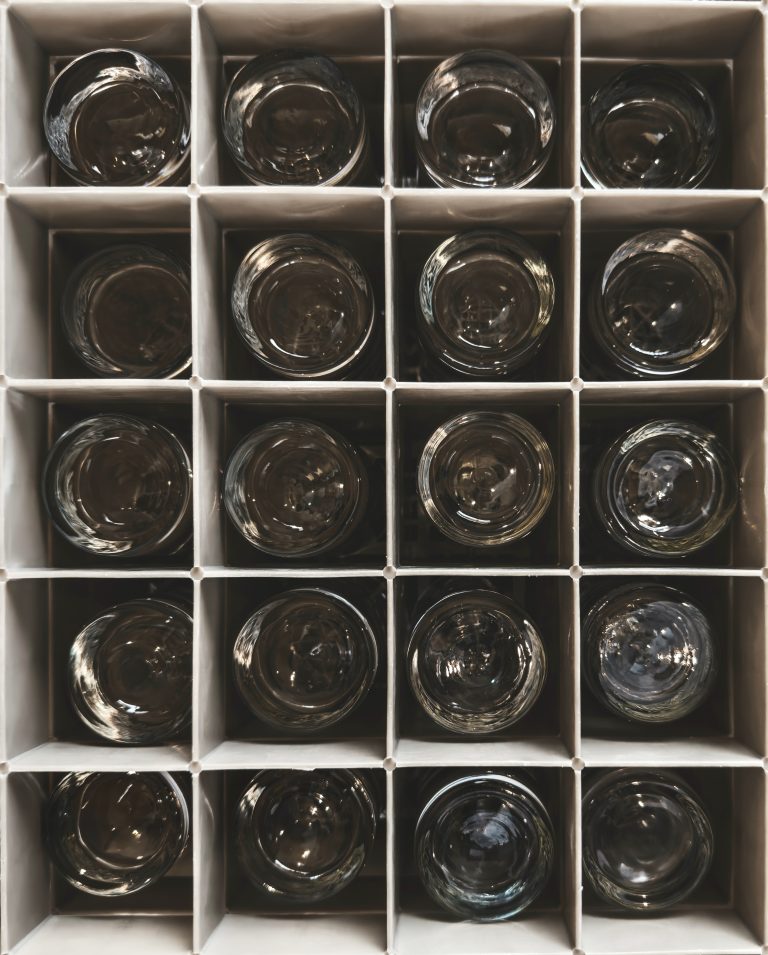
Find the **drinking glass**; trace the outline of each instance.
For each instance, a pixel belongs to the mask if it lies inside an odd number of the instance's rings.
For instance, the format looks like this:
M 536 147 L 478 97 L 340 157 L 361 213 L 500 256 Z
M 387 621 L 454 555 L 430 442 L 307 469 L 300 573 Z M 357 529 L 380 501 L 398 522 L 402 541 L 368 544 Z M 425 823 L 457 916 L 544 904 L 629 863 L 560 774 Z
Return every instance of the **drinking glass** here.
M 173 378 L 191 366 L 191 297 L 188 267 L 166 252 L 145 244 L 122 244 L 98 251 L 81 262 L 69 277 L 62 297 L 61 310 L 62 327 L 74 354 L 94 373 L 103 377 Z
M 192 619 L 187 609 L 160 597 L 132 600 L 113 606 L 87 624 L 76 637 L 70 649 L 68 665 L 68 684 L 71 701 L 78 716 L 89 729 L 112 742 L 149 745 L 162 742 L 179 734 L 191 721 L 192 644 Z
M 522 59 L 500 50 L 479 49 L 452 56 L 440 63 L 424 82 L 417 96 L 415 124 L 417 154 L 422 167 L 432 181 L 442 187 L 520 187 L 529 183 L 541 172 L 551 155 L 556 125 L 554 102 L 548 86 L 538 72 Z
M 188 542 L 191 532 L 191 467 L 185 447 L 172 432 L 157 423 L 122 413 L 102 413 L 82 420 L 61 435 L 50 450 L 43 473 L 43 496 L 53 526 L 70 544 L 103 557 L 126 556 L 133 558 L 158 553 L 174 554 Z
M 594 188 L 692 188 L 700 185 L 711 171 L 719 149 L 720 132 L 715 107 L 705 88 L 688 73 L 660 64 L 645 63 L 623 70 L 595 92 L 582 111 L 582 172 Z
M 453 236 L 437 247 L 424 265 L 418 288 L 419 310 L 417 314 L 419 335 L 426 350 L 445 367 L 462 375 L 476 377 L 504 377 L 530 362 L 541 347 L 552 316 L 555 299 L 555 283 L 548 264 L 531 245 L 518 235 L 498 230 L 479 230 Z
M 107 897 L 120 897 L 137 892 L 155 883 L 175 864 L 186 845 L 189 833 L 189 814 L 185 799 L 175 780 L 166 772 L 75 772 L 64 776 L 55 787 L 46 804 L 44 818 L 46 842 L 51 860 L 58 873 L 75 888 L 92 895 Z
M 231 81 L 223 102 L 222 121 L 224 138 L 229 151 L 240 172 L 253 183 L 264 185 L 336 185 L 350 182 L 360 174 L 368 159 L 368 139 L 365 112 L 358 93 L 332 59 L 314 52 L 274 51 L 256 57 L 246 64 Z
M 370 342 L 376 318 L 374 294 L 368 277 L 355 258 L 339 244 L 306 234 L 287 234 L 265 240 L 252 248 L 240 264 L 232 285 L 231 306 L 236 328 L 250 352 L 273 372 L 286 378 L 310 379 L 338 376 L 348 372 Z
M 601 774 L 583 797 L 583 868 L 586 879 L 601 900 L 637 912 L 657 913 L 687 899 L 704 878 L 712 862 L 714 841 L 711 824 L 703 805 L 691 788 L 675 773 L 650 769 L 622 769 Z
M 44 107 L 44 128 L 50 150 L 64 171 L 80 185 L 100 186 L 172 185 L 186 172 L 190 138 L 190 122 L 187 101 L 178 83 L 159 63 L 139 52 L 125 49 L 101 49 L 76 57 L 59 72 L 50 85 Z
M 378 818 L 377 800 L 372 787 L 363 773 L 344 769 L 306 771 L 264 770 L 256 774 L 242 794 L 236 809 L 234 841 L 236 853 L 243 871 L 257 890 L 271 899 L 299 905 L 318 903 L 338 894 L 359 875 L 374 842 Z
M 235 683 L 244 701 L 258 718 L 277 728 L 299 733 L 315 733 L 347 718 L 366 697 L 373 683 L 378 665 L 377 641 L 371 624 L 355 605 L 338 594 L 319 588 L 292 589 L 264 601 L 239 631 L 233 650 Z

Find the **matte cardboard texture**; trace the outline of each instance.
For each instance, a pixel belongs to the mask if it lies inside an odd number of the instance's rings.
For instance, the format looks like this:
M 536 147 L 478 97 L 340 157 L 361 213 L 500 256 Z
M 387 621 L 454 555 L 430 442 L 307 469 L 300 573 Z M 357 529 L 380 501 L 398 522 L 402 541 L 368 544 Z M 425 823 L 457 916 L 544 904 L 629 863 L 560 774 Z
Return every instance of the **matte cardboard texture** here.
M 766 915 L 766 692 L 766 395 L 768 388 L 767 0 L 337 0 L 0 0 L 0 890 L 0 955 L 94 955 L 101 952 L 303 955 L 331 948 L 340 955 L 583 955 L 760 955 L 768 950 Z M 455 923 L 425 903 L 413 879 L 411 849 L 418 778 L 443 766 L 525 768 L 545 787 L 558 822 L 558 874 L 540 906 L 511 923 Z M 38 491 L 44 455 L 66 422 L 103 407 L 118 407 L 171 423 L 189 444 L 194 470 L 192 542 L 176 557 L 126 566 L 86 558 L 54 538 Z M 738 293 L 737 321 L 716 358 L 678 379 L 656 383 L 596 372 L 583 304 L 595 275 L 616 244 L 643 230 L 661 226 L 690 228 L 714 242 L 733 267 Z M 238 626 L 268 594 L 314 583 L 380 601 L 379 675 L 357 724 L 307 740 L 272 734 L 245 718 L 234 695 L 230 649 Z M 374 287 L 379 337 L 374 360 L 351 380 L 296 384 L 265 372 L 244 353 L 232 323 L 228 288 L 239 259 L 260 237 L 311 230 L 344 242 L 363 260 Z M 512 730 L 486 740 L 435 732 L 417 712 L 402 666 L 417 596 L 449 578 L 468 586 L 487 578 L 537 615 L 552 662 L 542 706 Z M 718 797 L 719 868 L 712 892 L 657 918 L 618 917 L 595 906 L 582 885 L 580 800 L 587 775 L 617 765 L 675 767 Z M 234 443 L 256 424 L 282 416 L 315 417 L 366 442 L 375 464 L 368 542 L 342 556 L 295 564 L 268 559 L 238 540 L 221 505 L 221 473 Z M 188 183 L 155 189 L 85 188 L 66 184 L 52 164 L 42 132 L 41 109 L 52 68 L 78 53 L 109 46 L 135 47 L 173 66 L 190 96 L 192 143 Z M 355 767 L 375 774 L 383 811 L 371 866 L 354 891 L 321 910 L 276 913 L 239 885 L 231 857 L 232 796 L 257 770 Z M 741 480 L 739 509 L 729 529 L 709 549 L 678 563 L 633 559 L 596 533 L 589 513 L 593 448 L 627 423 L 677 411 L 715 425 L 737 460 Z M 371 129 L 372 173 L 362 185 L 331 188 L 254 187 L 242 180 L 227 156 L 219 127 L 222 92 L 238 65 L 262 50 L 300 47 L 336 56 L 360 88 Z M 520 233 L 547 258 L 557 281 L 552 333 L 537 360 L 508 383 L 459 381 L 424 366 L 415 334 L 416 284 L 430 250 L 450 235 L 489 226 Z M 553 156 L 541 178 L 522 190 L 437 190 L 418 175 L 411 129 L 419 83 L 441 58 L 476 47 L 499 47 L 531 60 L 551 86 L 559 119 Z M 715 697 L 684 725 L 644 734 L 605 719 L 581 682 L 581 622 L 597 593 L 639 579 L 665 581 L 711 602 L 724 662 Z M 193 599 L 193 714 L 189 731 L 163 747 L 116 747 L 79 729 L 62 693 L 62 665 L 79 624 L 121 595 L 146 593 L 158 585 L 183 586 Z M 179 871 L 129 904 L 92 905 L 63 893 L 50 871 L 40 825 L 41 805 L 53 781 L 67 771 L 153 769 L 177 773 L 191 802 L 192 837 Z M 174 245 L 191 264 L 193 365 L 186 377 L 168 381 L 97 380 L 61 351 L 57 309 L 63 275 L 84 251 L 131 235 Z M 455 413 L 489 408 L 527 414 L 547 436 L 556 460 L 557 489 L 544 525 L 517 547 L 464 550 L 431 532 L 415 502 L 414 463 L 432 429 Z M 600 191 L 588 187 L 580 172 L 580 107 L 600 81 L 627 64 L 662 61 L 689 69 L 711 85 L 729 131 L 713 175 L 700 189 L 676 192 Z

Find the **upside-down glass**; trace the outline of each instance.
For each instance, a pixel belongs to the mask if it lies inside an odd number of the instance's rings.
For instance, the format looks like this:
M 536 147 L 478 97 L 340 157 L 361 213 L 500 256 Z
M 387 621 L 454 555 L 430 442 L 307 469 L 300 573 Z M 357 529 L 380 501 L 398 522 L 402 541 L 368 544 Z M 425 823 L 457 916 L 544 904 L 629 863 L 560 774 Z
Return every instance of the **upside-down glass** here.
M 600 775 L 583 797 L 582 810 L 584 876 L 601 900 L 637 912 L 655 913 L 687 899 L 701 882 L 711 866 L 714 848 L 712 826 L 703 805 L 692 789 L 676 773 L 646 769 L 622 769 Z
M 274 556 L 289 558 L 312 556 L 337 548 L 350 538 L 366 510 L 369 486 L 367 472 L 360 452 L 341 435 L 323 425 L 301 419 L 288 419 L 269 423 L 251 432 L 234 450 L 226 466 L 223 487 L 224 504 L 229 518 L 242 536 L 257 549 Z
M 63 293 L 61 305 L 62 327 L 74 354 L 94 373 L 103 377 L 172 378 L 191 366 L 191 301 L 189 268 L 173 256 L 158 248 L 144 244 L 123 244 L 98 251 L 81 262 L 70 275 Z
M 728 524 L 736 509 L 739 491 L 738 474 L 727 450 L 712 431 L 693 422 L 664 419 L 650 421 L 623 434 L 605 450 L 596 468 L 593 487 L 596 515 L 608 533 L 621 547 L 647 556 L 674 557 L 692 554 L 713 540 Z
M 505 771 L 439 772 L 432 782 L 416 822 L 414 845 L 415 863 L 419 877 L 432 900 L 439 906 L 458 918 L 479 921 L 501 921 L 519 914 L 537 899 L 550 879 L 554 867 L 555 845 L 554 830 L 547 809 L 526 781 Z
M 433 182 L 442 187 L 521 187 L 532 181 L 543 169 L 551 154 L 556 125 L 554 102 L 548 86 L 539 73 L 523 60 L 504 51 L 481 49 L 458 54 L 442 61 L 421 86 L 416 102 L 415 130 L 417 155 L 422 167 Z
M 243 259 L 235 275 L 231 293 L 231 306 L 236 328 L 250 352 L 273 372 L 286 378 L 311 379 L 345 375 L 361 355 L 371 339 L 376 317 L 376 308 L 370 280 L 356 259 L 341 245 L 308 234 L 286 234 L 265 240 L 252 248 Z
M 173 433 L 160 424 L 122 413 L 102 413 L 82 420 L 61 435 L 50 450 L 43 473 L 43 496 L 53 526 L 72 545 L 102 557 L 126 556 L 132 558 L 158 553 L 174 554 L 188 542 L 191 532 L 191 502 L 192 474 L 189 458 L 183 445 Z
M 254 714 L 268 724 L 294 733 L 315 733 L 337 723 L 349 716 L 367 696 L 375 677 L 378 661 L 376 637 L 369 621 L 355 605 L 340 595 L 315 587 L 289 590 L 266 600 L 244 624 L 238 634 L 233 649 L 235 683 L 243 699 Z
M 583 672 L 588 686 L 597 700 L 613 712 L 626 719 L 644 723 L 668 723 L 686 716 L 699 707 L 711 690 L 717 673 L 717 650 L 710 622 L 701 607 L 683 591 L 669 586 L 649 583 L 633 583 L 613 589 L 591 607 L 583 623 Z
M 235 850 L 242 869 L 257 890 L 271 899 L 296 904 L 315 904 L 336 895 L 349 885 L 361 871 L 375 839 L 378 819 L 377 799 L 372 786 L 364 773 L 342 769 L 304 771 L 266 770 L 257 773 L 243 792 L 237 805 L 234 832 Z
M 465 589 L 443 597 L 424 611 L 412 629 L 406 656 L 407 673 L 412 692 L 425 713 L 440 727 L 456 733 L 483 735 L 499 731 L 519 721 L 535 705 L 546 679 L 547 663 L 544 646 L 537 628 L 527 615 L 507 595 L 488 589 Z
M 93 732 L 113 742 L 150 745 L 172 738 L 189 725 L 191 719 L 192 643 L 192 619 L 187 609 L 181 605 L 156 597 L 128 601 L 112 607 L 88 623 L 76 637 L 70 649 L 68 665 L 68 683 L 70 698 L 78 717 Z
M 424 346 L 435 359 L 454 372 L 471 377 L 505 377 L 531 360 L 541 347 L 552 316 L 555 298 L 555 283 L 548 265 L 539 253 L 520 236 L 498 230 L 479 230 L 453 236 L 437 247 L 424 265 L 418 288 L 419 310 L 417 314 L 419 335 Z
M 694 368 L 717 349 L 729 331 L 736 312 L 736 288 L 731 270 L 722 255 L 702 237 L 686 230 L 664 228 L 641 233 L 621 244 L 613 253 L 593 285 L 589 302 L 589 322 L 594 339 L 614 365 L 634 375 L 651 377 L 676 375 Z
M 137 51 L 122 49 L 101 49 L 75 58 L 60 71 L 51 84 L 44 104 L 44 129 L 50 149 L 64 171 L 82 185 L 134 186 L 174 184 L 185 174 L 190 141 L 189 111 L 185 96 L 176 80 L 157 62 Z
M 92 895 L 107 897 L 120 897 L 140 891 L 158 881 L 177 861 L 187 843 L 189 832 L 189 814 L 185 798 L 175 780 L 166 772 L 75 772 L 63 777 L 55 787 L 45 806 L 45 837 L 51 861 L 61 876 L 75 888 Z
M 253 183 L 267 185 L 334 185 L 348 183 L 359 175 L 367 160 L 368 142 L 365 112 L 358 93 L 332 59 L 317 53 L 297 51 L 274 51 L 253 58 L 234 76 L 225 95 L 222 113 L 223 134 L 228 150 L 240 172 Z
M 711 171 L 718 152 L 720 133 L 714 104 L 704 87 L 688 73 L 660 64 L 647 63 L 631 67 L 619 73 L 594 93 L 584 108 L 582 116 L 582 170 L 590 185 L 597 188 L 692 188 L 700 185 Z
M 518 540 L 531 532 L 542 519 L 552 500 L 555 486 L 555 467 L 550 449 L 540 432 L 522 417 L 504 412 L 476 411 L 456 416 L 439 427 L 425 445 L 418 464 L 417 487 L 421 502 L 428 516 L 442 534 L 459 543 L 469 546 L 497 546 Z

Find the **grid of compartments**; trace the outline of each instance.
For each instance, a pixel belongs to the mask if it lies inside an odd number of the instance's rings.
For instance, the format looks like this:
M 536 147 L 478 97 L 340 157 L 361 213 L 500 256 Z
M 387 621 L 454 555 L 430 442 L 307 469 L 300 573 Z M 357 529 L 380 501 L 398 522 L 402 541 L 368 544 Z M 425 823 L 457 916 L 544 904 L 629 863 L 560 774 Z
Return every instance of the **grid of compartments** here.
M 13 0 L 0 7 L 2 58 L 0 426 L 3 482 L 0 601 L 0 947 L 3 952 L 157 953 L 364 952 L 544 955 L 622 953 L 760 953 L 766 944 L 766 467 L 766 2 L 739 0 L 481 2 L 177 0 Z M 111 406 L 134 409 L 171 424 L 191 442 L 194 474 L 194 542 L 176 558 L 124 571 L 84 557 L 53 539 L 37 492 L 42 461 L 53 437 L 78 414 Z M 300 580 L 387 598 L 380 677 L 354 736 L 332 735 L 310 743 L 278 741 L 244 726 L 232 704 L 227 650 L 247 608 Z M 410 855 L 418 777 L 435 766 L 527 767 L 547 799 L 558 829 L 559 872 L 535 909 L 510 922 L 492 925 L 451 922 L 429 907 L 415 880 Z M 224 294 L 236 257 L 252 238 L 298 228 L 337 235 L 353 243 L 372 274 L 385 344 L 367 379 L 303 385 L 265 378 L 237 347 Z M 733 264 L 740 297 L 737 324 L 715 362 L 666 383 L 592 380 L 588 369 L 590 344 L 582 319 L 583 294 L 607 250 L 634 233 L 657 225 L 686 226 L 712 238 Z M 339 561 L 290 566 L 267 560 L 232 539 L 219 499 L 221 467 L 236 436 L 262 420 L 304 411 L 345 431 L 365 434 L 381 470 L 380 500 L 369 545 Z M 541 707 L 499 739 L 465 742 L 427 729 L 402 681 L 408 612 L 429 582 L 445 577 L 489 578 L 539 616 L 552 665 Z M 428 380 L 412 339 L 415 263 L 444 236 L 480 225 L 511 228 L 547 252 L 559 285 L 554 334 L 523 380 L 497 384 Z M 243 890 L 228 857 L 233 795 L 259 767 L 366 767 L 376 778 L 385 808 L 376 847 L 354 893 L 318 912 L 278 916 Z M 673 564 L 628 560 L 589 526 L 589 448 L 626 424 L 671 408 L 716 424 L 740 465 L 742 504 L 727 534 L 697 559 Z M 52 168 L 41 133 L 41 106 L 52 63 L 90 49 L 135 46 L 171 65 L 191 96 L 192 150 L 189 185 L 145 190 L 69 188 Z M 238 63 L 262 50 L 299 46 L 333 55 L 355 76 L 369 112 L 378 180 L 353 188 L 255 188 L 241 181 L 222 148 L 217 116 L 224 83 Z M 599 716 L 580 682 L 580 618 L 590 601 L 623 579 L 675 581 L 710 606 L 724 632 L 727 662 L 713 700 L 679 731 L 636 737 Z M 411 127 L 415 93 L 426 72 L 447 54 L 488 46 L 507 48 L 536 64 L 553 88 L 561 119 L 555 156 L 534 187 L 491 194 L 418 187 Z M 674 766 L 717 805 L 720 854 L 711 878 L 687 905 L 656 919 L 611 916 L 580 888 L 580 795 L 601 766 Z M 102 608 L 168 582 L 192 595 L 194 610 L 193 722 L 189 734 L 171 747 L 127 748 L 96 744 L 76 726 L 59 689 L 61 661 L 75 629 Z M 90 243 L 146 235 L 189 256 L 193 288 L 193 361 L 190 375 L 173 381 L 127 382 L 85 378 L 59 346 L 54 302 L 60 269 Z M 414 511 L 413 463 L 427 434 L 455 411 L 508 408 L 539 422 L 555 451 L 559 489 L 545 530 L 508 549 L 476 554 L 437 540 Z M 177 775 L 193 807 L 191 844 L 175 868 L 150 890 L 117 903 L 67 893 L 51 875 L 40 834 L 40 801 L 59 775 L 75 769 L 123 770 L 161 768 Z M 728 119 L 723 155 L 706 188 L 678 193 L 594 192 L 580 179 L 578 105 L 616 65 L 649 59 L 686 66 L 709 86 Z

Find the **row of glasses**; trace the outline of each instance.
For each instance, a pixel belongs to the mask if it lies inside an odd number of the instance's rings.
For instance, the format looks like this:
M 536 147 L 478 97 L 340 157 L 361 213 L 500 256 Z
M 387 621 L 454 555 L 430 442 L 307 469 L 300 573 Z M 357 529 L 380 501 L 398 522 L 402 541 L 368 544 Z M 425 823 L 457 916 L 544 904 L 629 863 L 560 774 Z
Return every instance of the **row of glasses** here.
M 270 729 L 294 735 L 316 735 L 347 720 L 363 703 L 375 682 L 383 636 L 384 609 L 371 599 L 350 599 L 328 587 L 294 587 L 263 600 L 241 625 L 232 645 L 229 662 L 234 686 L 249 712 Z M 552 664 L 541 630 L 530 614 L 490 581 L 478 580 L 470 588 L 465 581 L 448 580 L 425 591 L 414 610 L 402 662 L 412 696 L 433 724 L 453 734 L 491 735 L 517 724 L 538 702 Z M 111 606 L 86 623 L 69 647 L 66 678 L 69 699 L 74 712 L 91 732 L 113 743 L 145 745 L 176 739 L 191 723 L 192 635 L 191 606 L 177 593 L 160 593 Z M 582 663 L 585 682 L 602 707 L 625 720 L 646 724 L 672 723 L 690 714 L 705 702 L 719 672 L 723 641 L 702 604 L 675 586 L 639 582 L 614 588 L 594 603 L 584 617 Z
M 243 346 L 268 373 L 294 381 L 363 376 L 382 345 L 382 305 L 376 302 L 371 280 L 357 258 L 340 243 L 306 233 L 288 233 L 268 238 L 251 247 L 237 266 L 229 295 L 232 318 Z M 587 312 L 589 328 L 607 366 L 640 378 L 666 378 L 691 371 L 712 355 L 724 342 L 735 319 L 737 299 L 733 274 L 723 255 L 704 238 L 687 230 L 659 229 L 636 234 L 615 249 L 592 285 Z M 550 334 L 558 288 L 549 262 L 522 236 L 499 230 L 475 230 L 454 235 L 436 246 L 424 263 L 415 295 L 417 336 L 436 376 L 495 379 L 520 377 Z M 72 351 L 88 370 L 102 377 L 171 378 L 188 371 L 191 363 L 191 299 L 188 267 L 172 254 L 150 245 L 133 243 L 101 249 L 79 262 L 67 279 L 60 306 L 61 326 Z
M 431 900 L 454 918 L 496 922 L 514 917 L 536 902 L 550 881 L 557 864 L 558 842 L 548 807 L 526 772 L 439 770 L 425 775 L 418 797 L 417 817 L 413 832 L 413 859 L 418 877 Z M 367 772 L 339 769 L 302 771 L 262 770 L 243 789 L 234 812 L 234 847 L 239 868 L 257 892 L 287 906 L 311 906 L 343 892 L 363 871 L 384 816 L 377 784 Z M 653 914 L 687 899 L 700 885 L 712 863 L 715 839 L 710 814 L 698 794 L 675 772 L 627 769 L 601 773 L 583 796 L 583 866 L 586 882 L 599 898 L 616 909 Z M 146 772 L 120 773 L 78 772 L 62 777 L 48 798 L 44 812 L 46 844 L 57 873 L 78 890 L 95 896 L 112 897 L 138 893 L 159 880 L 179 859 L 189 840 L 189 811 L 183 791 L 171 774 Z
M 260 185 L 338 185 L 370 179 L 370 139 L 364 106 L 358 92 L 332 58 L 310 51 L 274 51 L 252 58 L 233 78 L 223 98 L 221 125 L 230 158 L 248 181 Z M 49 147 L 61 167 L 74 181 L 84 185 L 164 185 L 178 183 L 187 170 L 190 139 L 189 108 L 180 85 L 159 63 L 137 51 L 108 49 L 88 53 L 67 64 L 52 81 L 44 107 L 44 125 Z M 415 140 L 422 173 L 440 187 L 520 188 L 534 181 L 550 159 L 559 121 L 553 96 L 544 79 L 529 63 L 504 51 L 483 49 L 459 54 L 442 61 L 422 84 L 415 108 Z M 660 64 L 643 64 L 618 72 L 590 98 L 583 111 L 583 173 L 595 188 L 692 188 L 704 183 L 715 162 L 721 138 L 716 108 L 706 90 L 691 74 Z

